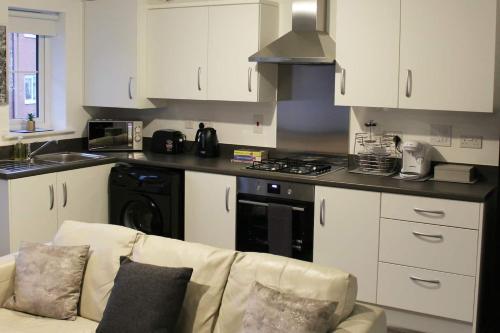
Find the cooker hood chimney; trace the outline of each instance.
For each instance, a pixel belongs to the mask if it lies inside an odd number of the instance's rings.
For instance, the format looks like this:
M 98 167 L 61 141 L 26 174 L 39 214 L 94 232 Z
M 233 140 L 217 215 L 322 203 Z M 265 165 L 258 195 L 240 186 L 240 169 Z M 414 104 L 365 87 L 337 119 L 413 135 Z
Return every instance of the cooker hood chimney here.
M 279 38 L 256 53 L 248 58 L 250 62 L 288 64 L 333 64 L 335 59 L 335 43 L 326 31 L 326 0 L 292 0 L 292 31 Z

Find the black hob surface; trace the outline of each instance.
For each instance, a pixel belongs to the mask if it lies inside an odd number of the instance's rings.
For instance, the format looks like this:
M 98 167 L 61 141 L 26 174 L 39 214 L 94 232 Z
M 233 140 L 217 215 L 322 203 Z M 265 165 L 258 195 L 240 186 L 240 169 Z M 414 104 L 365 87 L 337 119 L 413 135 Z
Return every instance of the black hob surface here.
M 276 158 L 264 160 L 259 162 L 255 162 L 251 165 L 246 169 L 293 174 L 311 176 L 316 176 L 335 171 L 345 168 L 347 165 L 347 156 L 329 156 L 293 155 L 293 156 L 282 158 Z

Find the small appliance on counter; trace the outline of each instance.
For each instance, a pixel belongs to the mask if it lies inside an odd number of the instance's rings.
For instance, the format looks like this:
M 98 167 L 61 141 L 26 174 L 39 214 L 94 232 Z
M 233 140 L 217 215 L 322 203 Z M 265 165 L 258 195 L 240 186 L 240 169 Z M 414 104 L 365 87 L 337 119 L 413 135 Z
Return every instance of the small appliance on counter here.
M 204 124 L 200 122 L 199 128 L 196 134 L 195 141 L 197 147 L 196 152 L 198 156 L 206 158 L 215 157 L 219 156 L 219 144 L 216 130 L 213 128 L 205 128 Z
M 442 163 L 444 164 L 439 164 L 434 167 L 434 176 L 433 180 L 437 181 L 452 182 L 470 184 L 477 182 L 477 179 L 475 167 L 471 165 L 448 164 Z
M 182 132 L 168 129 L 161 130 L 155 131 L 152 138 L 151 149 L 152 152 L 166 154 L 180 154 L 184 152 L 184 145 L 186 140 L 186 136 Z
M 406 141 L 402 146 L 403 155 L 402 168 L 399 177 L 400 179 L 413 180 L 422 180 L 427 178 L 429 173 L 431 169 L 431 146 L 427 143 L 416 141 Z
M 88 121 L 88 151 L 142 151 L 143 147 L 143 121 L 125 121 L 103 120 L 97 119 Z

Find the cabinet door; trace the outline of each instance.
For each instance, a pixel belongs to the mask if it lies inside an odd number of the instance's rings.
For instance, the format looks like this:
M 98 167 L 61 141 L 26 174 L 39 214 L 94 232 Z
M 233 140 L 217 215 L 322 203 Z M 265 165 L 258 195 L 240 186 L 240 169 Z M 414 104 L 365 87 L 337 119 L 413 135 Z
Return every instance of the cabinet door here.
M 148 12 L 148 93 L 148 98 L 162 98 L 203 100 L 207 98 L 207 58 L 208 36 L 208 7 L 191 7 L 187 8 L 155 9 Z
M 400 18 L 400 0 L 338 0 L 337 7 L 336 58 L 335 105 L 386 107 L 396 108 L 398 104 L 399 48 Z
M 208 86 L 208 99 L 213 100 L 242 101 L 258 101 L 258 94 L 256 64 L 248 61 L 250 55 L 258 51 L 259 45 L 259 27 L 260 5 L 256 4 L 248 5 L 224 6 L 213 6 L 209 8 L 209 29 L 208 60 L 209 71 Z
M 10 191 L 9 195 L 10 209 L 10 246 L 11 252 L 17 251 L 22 241 L 35 242 L 46 242 L 51 241 L 57 230 L 57 211 L 56 174 L 48 174 L 37 176 L 17 179 L 10 181 Z
M 185 237 L 186 241 L 201 243 L 217 247 L 231 249 L 235 249 L 236 200 L 236 178 L 232 176 L 210 174 L 186 171 L 185 176 Z
M 58 207 L 58 219 L 59 227 L 65 220 L 73 220 L 94 223 L 108 223 L 109 218 L 108 213 L 108 178 L 113 164 L 106 165 L 61 172 L 57 174 Z
M 84 104 L 88 106 L 113 107 L 135 108 L 137 106 L 138 92 L 138 0 L 98 0 L 84 2 L 85 10 L 85 21 L 84 26 L 85 32 L 84 51 L 85 65 Z
M 343 270 L 356 276 L 358 284 L 358 300 L 375 303 L 376 298 L 378 256 L 379 223 L 380 209 L 380 193 L 334 188 L 316 187 L 315 202 L 314 251 L 314 262 L 321 265 L 332 266 Z
M 400 78 L 400 108 L 465 111 L 493 112 L 494 75 L 495 67 L 495 37 L 497 4 L 497 0 L 442 0 L 438 1 L 428 0 L 401 0 L 401 47 Z

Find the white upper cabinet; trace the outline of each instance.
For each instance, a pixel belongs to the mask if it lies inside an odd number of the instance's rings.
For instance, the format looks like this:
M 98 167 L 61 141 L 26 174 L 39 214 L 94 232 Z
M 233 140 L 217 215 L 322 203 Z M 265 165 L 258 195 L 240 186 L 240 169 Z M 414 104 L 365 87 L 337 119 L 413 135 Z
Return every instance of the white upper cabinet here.
M 187 7 L 185 8 L 153 9 L 148 12 L 148 38 L 147 49 L 148 55 L 148 98 L 157 98 L 203 100 L 207 99 L 207 58 L 208 36 L 208 7 Z
M 151 7 L 148 11 L 148 40 L 147 44 L 148 60 L 148 84 L 147 97 L 158 99 L 182 99 L 257 102 L 275 100 L 277 68 L 275 65 L 258 65 L 248 62 L 248 57 L 277 37 L 278 27 L 278 7 L 267 2 L 264 4 L 257 0 L 240 4 L 212 5 L 199 6 L 200 3 L 167 4 Z
M 337 7 L 337 33 L 336 42 L 337 48 L 335 88 L 335 105 L 351 105 L 396 108 L 398 104 L 399 50 L 400 8 L 400 0 L 338 0 Z
M 97 0 L 84 2 L 85 13 L 84 24 L 84 68 L 85 72 L 84 93 L 84 105 L 102 107 L 141 108 L 149 108 L 154 106 L 144 97 L 144 73 L 143 66 L 144 58 L 141 53 L 144 48 L 142 44 L 142 31 L 144 10 L 143 5 L 143 0 Z
M 496 62 L 497 26 L 497 0 L 380 0 L 375 3 L 369 0 L 337 0 L 337 63 L 335 103 L 339 105 L 478 112 L 493 112 L 495 96 L 495 78 Z
M 277 37 L 278 8 L 273 6 L 254 4 L 246 5 L 220 6 L 209 6 L 209 24 L 208 65 L 209 70 L 208 87 L 208 100 L 223 100 L 257 102 L 264 100 L 273 100 L 275 96 L 276 66 L 248 62 L 248 57 Z
M 497 8 L 497 0 L 401 0 L 401 56 L 400 79 L 400 108 L 488 112 L 493 112 L 495 60 L 495 39 Z

